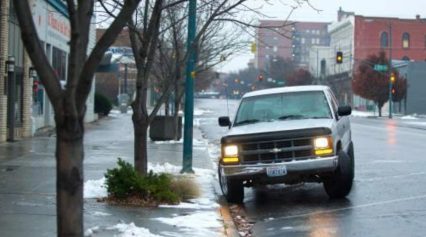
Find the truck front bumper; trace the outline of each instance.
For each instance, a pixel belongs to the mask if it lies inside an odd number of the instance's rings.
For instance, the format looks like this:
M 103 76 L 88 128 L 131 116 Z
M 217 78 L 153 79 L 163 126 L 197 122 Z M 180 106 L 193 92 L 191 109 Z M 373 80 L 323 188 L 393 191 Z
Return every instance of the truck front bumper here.
M 245 164 L 235 165 L 226 165 L 220 164 L 223 174 L 228 177 L 243 178 L 249 178 L 258 175 L 266 174 L 267 167 L 286 166 L 287 174 L 298 173 L 316 173 L 331 172 L 335 170 L 338 164 L 338 156 L 334 156 L 330 157 L 321 157 L 304 160 L 278 163 L 265 163 L 251 164 L 243 165 Z

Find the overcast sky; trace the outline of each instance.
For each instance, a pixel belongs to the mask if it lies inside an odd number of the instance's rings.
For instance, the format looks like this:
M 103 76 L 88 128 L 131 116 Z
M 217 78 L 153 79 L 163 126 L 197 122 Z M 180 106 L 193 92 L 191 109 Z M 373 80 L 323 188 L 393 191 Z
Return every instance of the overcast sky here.
M 426 18 L 426 0 L 310 0 L 310 1 L 314 7 L 321 10 L 321 12 L 316 11 L 307 5 L 305 5 L 292 13 L 290 20 L 297 21 L 310 21 L 331 22 L 337 20 L 337 12 L 340 6 L 345 11 L 354 11 L 356 15 L 375 16 L 380 16 L 406 18 L 415 18 L 416 14 L 420 14 L 422 18 Z M 266 4 L 261 0 L 250 0 L 248 5 L 252 7 L 261 7 L 261 12 L 277 19 L 285 19 L 288 15 L 290 11 L 289 7 L 282 4 L 282 2 L 291 3 L 292 0 L 269 0 L 274 4 Z M 254 58 L 254 55 L 250 53 L 250 47 L 248 44 L 247 48 L 247 52 L 240 54 L 225 62 L 223 64 L 218 70 L 224 72 L 236 71 L 246 67 L 250 58 Z

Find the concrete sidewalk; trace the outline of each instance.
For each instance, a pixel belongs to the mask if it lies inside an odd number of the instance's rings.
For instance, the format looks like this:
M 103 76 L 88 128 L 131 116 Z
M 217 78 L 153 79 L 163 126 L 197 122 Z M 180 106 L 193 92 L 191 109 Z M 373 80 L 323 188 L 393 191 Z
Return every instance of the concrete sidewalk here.
M 55 136 L 50 137 L 37 137 L 13 143 L 6 143 L 0 144 L 0 236 L 56 236 L 55 163 L 54 153 L 55 147 Z M 182 205 L 174 207 L 144 208 L 112 206 L 98 202 L 92 198 L 85 199 L 84 212 L 84 228 L 90 236 L 138 236 L 202 236 L 223 236 L 224 228 L 219 212 L 219 206 L 216 202 L 216 197 L 213 186 L 215 172 L 210 158 L 208 154 L 207 142 L 203 139 L 199 130 L 194 127 L 194 156 L 193 165 L 196 169 L 196 176 L 210 176 L 209 180 L 204 177 L 201 189 L 204 193 L 195 205 Z M 133 164 L 133 128 L 130 114 L 120 114 L 114 113 L 109 117 L 88 125 L 86 129 L 84 170 L 85 180 L 98 180 L 102 178 L 107 169 L 115 167 L 118 156 Z M 182 143 L 164 143 L 160 144 L 149 142 L 148 146 L 149 162 L 158 168 L 164 166 L 177 170 L 182 162 Z M 210 191 L 213 195 L 205 196 Z

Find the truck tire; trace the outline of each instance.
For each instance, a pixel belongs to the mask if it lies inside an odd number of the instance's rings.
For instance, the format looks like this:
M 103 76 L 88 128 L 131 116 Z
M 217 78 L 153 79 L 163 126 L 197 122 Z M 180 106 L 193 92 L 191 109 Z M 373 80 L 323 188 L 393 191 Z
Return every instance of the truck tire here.
M 351 157 L 342 150 L 338 152 L 338 165 L 336 170 L 332 176 L 326 178 L 323 183 L 326 192 L 330 198 L 343 198 L 348 195 L 351 190 L 354 177 L 354 162 L 352 157 Z
M 242 203 L 244 198 L 244 187 L 242 181 L 243 180 L 233 179 L 227 178 L 227 177 L 223 175 L 223 172 L 219 165 L 218 170 L 219 181 L 222 192 L 226 199 L 229 203 Z

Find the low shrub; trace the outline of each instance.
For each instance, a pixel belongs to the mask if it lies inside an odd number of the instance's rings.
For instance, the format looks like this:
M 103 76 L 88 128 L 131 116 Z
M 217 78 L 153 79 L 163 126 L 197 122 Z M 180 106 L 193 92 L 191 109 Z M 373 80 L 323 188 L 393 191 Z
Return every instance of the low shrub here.
M 106 116 L 108 115 L 112 108 L 112 104 L 110 100 L 105 96 L 104 95 L 99 93 L 95 93 L 95 102 L 94 107 L 95 113 L 97 113 L 101 115 Z
M 129 199 L 129 202 L 150 205 L 157 205 L 163 203 L 172 204 L 176 204 L 183 200 L 197 197 L 199 193 L 197 186 L 189 177 L 174 177 L 168 174 L 156 174 L 151 171 L 145 176 L 139 175 L 130 163 L 126 162 L 119 158 L 118 161 L 118 167 L 113 169 L 108 169 L 105 175 L 106 179 L 106 186 L 110 198 L 114 199 L 118 199 L 120 203 L 126 203 L 123 199 Z M 135 199 L 140 200 L 135 202 Z
M 200 195 L 200 191 L 198 186 L 191 177 L 183 176 L 177 176 L 173 178 L 171 186 L 172 191 L 178 195 L 181 199 L 182 200 L 186 200 L 195 198 L 199 196 Z

